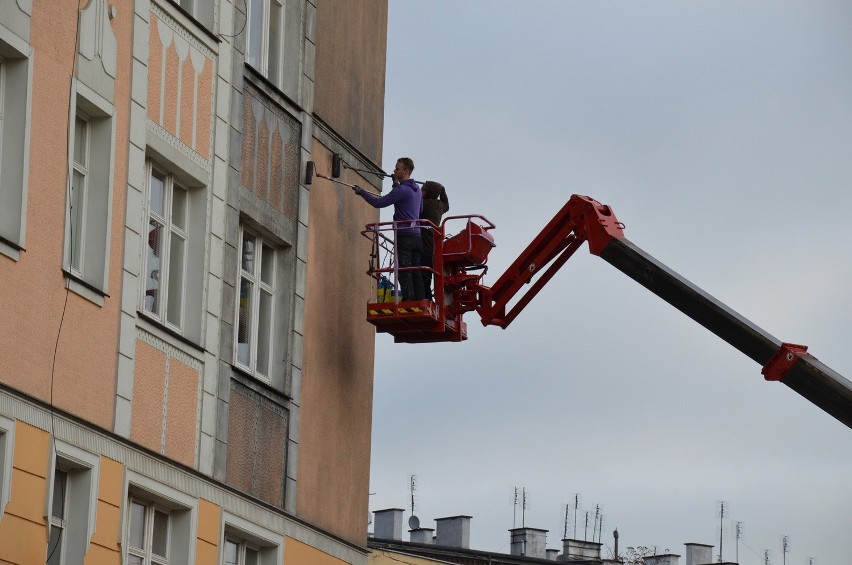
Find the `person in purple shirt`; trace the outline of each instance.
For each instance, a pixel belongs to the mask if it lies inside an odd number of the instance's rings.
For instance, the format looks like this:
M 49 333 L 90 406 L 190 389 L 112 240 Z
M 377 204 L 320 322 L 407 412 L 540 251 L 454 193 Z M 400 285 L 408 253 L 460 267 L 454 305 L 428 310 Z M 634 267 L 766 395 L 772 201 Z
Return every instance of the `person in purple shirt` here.
M 422 207 L 422 195 L 419 185 L 410 177 L 415 167 L 412 159 L 405 157 L 398 159 L 392 176 L 393 186 L 389 193 L 380 197 L 372 194 L 357 185 L 354 191 L 373 207 L 382 208 L 393 205 L 394 209 L 393 219 L 396 224 L 396 244 L 399 268 L 416 267 L 421 265 L 422 240 L 419 220 Z M 403 300 L 422 300 L 426 297 L 421 273 L 415 270 L 399 272 L 399 281 Z

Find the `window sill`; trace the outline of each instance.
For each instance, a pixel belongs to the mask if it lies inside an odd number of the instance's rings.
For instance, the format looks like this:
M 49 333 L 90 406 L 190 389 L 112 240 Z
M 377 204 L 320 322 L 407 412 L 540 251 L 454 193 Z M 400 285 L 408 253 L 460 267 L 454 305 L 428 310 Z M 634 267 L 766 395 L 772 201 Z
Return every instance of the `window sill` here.
M 62 269 L 66 280 L 66 288 L 71 291 L 96 305 L 100 307 L 104 307 L 105 299 L 110 297 L 108 294 L 87 282 L 68 270 Z
M 190 348 L 196 352 L 205 352 L 204 347 L 179 333 L 179 332 L 169 327 L 165 324 L 153 317 L 147 312 L 143 310 L 137 310 L 138 318 L 142 321 L 146 322 L 147 331 L 157 330 L 153 333 L 166 334 L 159 337 L 164 338 L 171 338 Z

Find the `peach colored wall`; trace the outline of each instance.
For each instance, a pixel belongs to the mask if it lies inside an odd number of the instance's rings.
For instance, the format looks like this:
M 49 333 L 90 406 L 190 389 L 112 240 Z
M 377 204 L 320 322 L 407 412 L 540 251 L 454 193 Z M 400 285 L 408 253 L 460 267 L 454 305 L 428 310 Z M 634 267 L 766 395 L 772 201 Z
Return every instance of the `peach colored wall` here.
M 364 517 L 368 511 L 368 502 L 374 347 L 374 330 L 366 321 L 366 304 L 375 292 L 370 278 L 364 274 L 371 249 L 368 240 L 359 234 L 366 224 L 377 220 L 379 213 L 350 190 L 317 178 L 310 189 L 309 226 L 301 421 L 297 502 L 297 514 L 303 518 L 356 544 L 365 545 Z M 331 163 L 330 151 L 315 143 L 312 159 L 320 163 Z M 347 169 L 342 177 L 346 182 L 364 184 L 363 180 Z
M 199 385 L 200 375 L 198 370 L 191 367 L 142 340 L 137 340 L 131 423 L 131 439 L 152 450 L 165 455 L 187 466 L 194 466 L 197 437 Z M 168 385 L 165 379 L 168 372 Z
M 103 456 L 100 459 L 96 524 L 94 533 L 84 560 L 84 565 L 119 565 L 121 556 L 119 542 L 121 534 L 121 522 L 124 468 L 122 464 Z
M 315 113 L 375 163 L 381 163 L 383 134 L 387 19 L 387 0 L 337 0 L 317 3 L 315 91 Z
M 148 117 L 204 158 L 210 160 L 210 135 L 213 116 L 213 62 L 206 54 L 202 55 L 201 69 L 194 68 L 193 57 L 199 57 L 201 52 L 180 35 L 173 32 L 167 23 L 152 13 L 150 17 L 148 104 Z
M 157 452 L 161 452 L 162 440 L 163 406 L 165 387 L 166 354 L 141 340 L 136 341 L 136 358 L 133 391 L 133 401 L 131 419 L 131 431 L 130 438 L 141 445 Z
M 168 400 L 165 436 L 166 436 L 165 455 L 183 464 L 192 467 L 195 462 L 195 452 L 197 437 L 197 425 L 200 415 L 198 411 L 199 383 L 199 372 L 176 359 L 172 358 L 169 364 Z
M 0 524 L 0 540 L 14 540 L 14 543 L 0 542 L 0 562 L 19 563 L 35 563 L 44 562 L 47 534 L 44 513 L 45 509 L 46 481 L 49 457 L 50 436 L 46 432 L 19 421 L 16 425 L 12 473 L 12 487 L 11 495 Z
M 290 537 L 286 537 L 284 551 L 284 565 L 346 565 L 347 562 L 322 552 L 312 547 Z
M 99 307 L 73 293 L 68 294 L 66 310 L 56 358 L 56 371 L 52 372 L 54 348 L 66 298 L 65 280 L 61 270 L 63 253 L 70 80 L 75 49 L 76 2 L 57 2 L 53 0 L 34 0 L 31 33 L 34 52 L 27 219 L 26 248 L 17 263 L 0 255 L 0 276 L 5 290 L 0 295 L 0 311 L 4 315 L 0 327 L 0 381 L 45 401 L 52 399 L 55 405 L 106 429 L 112 429 L 121 284 L 127 164 L 132 9 L 119 9 L 111 24 L 117 40 L 117 78 L 115 82 L 115 138 L 112 214 L 108 297 L 104 307 Z
M 221 508 L 213 503 L 203 499 L 199 499 L 198 510 L 197 538 L 196 547 L 196 564 L 203 565 L 218 563 L 218 557 L 220 533 L 221 515 Z

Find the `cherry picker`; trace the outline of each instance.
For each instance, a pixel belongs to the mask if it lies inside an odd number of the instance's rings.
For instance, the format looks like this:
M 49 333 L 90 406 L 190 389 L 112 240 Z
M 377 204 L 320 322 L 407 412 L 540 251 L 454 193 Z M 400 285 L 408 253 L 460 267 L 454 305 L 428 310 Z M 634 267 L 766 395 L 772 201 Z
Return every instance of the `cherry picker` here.
M 362 234 L 371 240 L 373 251 L 368 275 L 375 280 L 379 288 L 393 279 L 391 292 L 378 292 L 376 302 L 367 303 L 367 319 L 379 332 L 391 334 L 399 343 L 457 342 L 467 339 L 467 329 L 463 315 L 475 310 L 484 326 L 508 327 L 544 286 L 584 243 L 588 242 L 590 252 L 600 257 L 758 363 L 766 380 L 780 381 L 852 429 L 852 383 L 808 353 L 806 346 L 782 342 L 675 272 L 627 239 L 612 209 L 587 196 L 573 195 L 492 286 L 484 285 L 488 254 L 495 245 L 491 231 L 496 227 L 482 215 L 448 216 L 439 227 L 423 219 L 422 229 L 432 235 L 434 244 L 433 266 L 430 271 L 435 283 L 432 300 L 408 300 L 399 294 L 397 284 L 400 268 L 395 260 L 395 227 L 393 222 L 368 224 Z M 464 224 L 459 233 L 449 234 L 448 225 Z M 425 267 L 409 267 L 419 277 Z

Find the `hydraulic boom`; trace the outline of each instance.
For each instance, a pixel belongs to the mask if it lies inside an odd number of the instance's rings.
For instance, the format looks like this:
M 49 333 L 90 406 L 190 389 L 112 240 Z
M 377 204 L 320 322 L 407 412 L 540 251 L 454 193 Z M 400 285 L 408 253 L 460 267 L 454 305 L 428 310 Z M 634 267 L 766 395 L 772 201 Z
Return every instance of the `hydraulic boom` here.
M 624 237 L 623 227 L 609 207 L 585 196 L 574 195 L 491 287 L 483 283 L 488 252 L 495 246 L 489 231 L 495 226 L 482 216 L 460 216 L 447 218 L 440 227 L 426 222 L 422 229 L 434 237 L 434 265 L 432 269 L 435 291 L 433 300 L 407 301 L 397 293 L 389 293 L 368 305 L 368 320 L 381 332 L 391 333 L 397 342 L 413 343 L 466 340 L 466 329 L 462 315 L 475 309 L 484 325 L 508 326 L 585 241 L 589 243 L 589 250 L 727 342 L 763 367 L 762 372 L 767 380 L 780 381 L 852 429 L 852 383 L 808 353 L 805 346 L 782 342 L 661 263 Z M 378 281 L 392 277 L 397 280 L 399 269 L 394 260 L 394 227 L 392 223 L 368 225 L 363 234 L 372 239 L 375 259 L 383 255 L 390 258 L 390 265 L 382 268 L 372 265 L 369 274 Z M 464 229 L 455 235 L 447 237 L 447 224 L 464 220 Z M 418 277 L 423 268 L 410 267 Z

